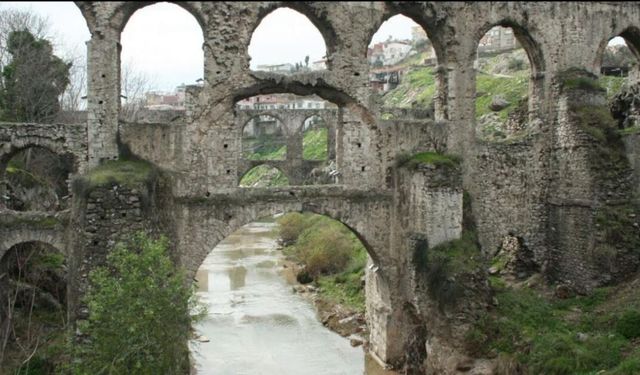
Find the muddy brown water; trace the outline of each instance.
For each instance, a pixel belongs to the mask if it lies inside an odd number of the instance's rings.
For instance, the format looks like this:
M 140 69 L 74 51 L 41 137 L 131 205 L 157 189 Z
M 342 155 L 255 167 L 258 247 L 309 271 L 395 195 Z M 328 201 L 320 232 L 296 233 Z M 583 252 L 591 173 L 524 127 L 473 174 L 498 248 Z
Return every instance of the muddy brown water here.
M 280 272 L 283 257 L 277 246 L 275 234 L 276 224 L 271 222 L 256 222 L 241 228 L 218 245 L 203 262 L 196 276 L 199 298 L 208 308 L 208 316 L 194 327 L 197 334 L 205 337 L 209 342 L 191 341 L 190 346 L 195 372 L 200 375 L 303 375 L 389 375 L 393 373 L 381 370 L 371 358 L 366 355 L 361 347 L 351 347 L 349 340 L 329 330 L 318 321 L 314 307 L 309 301 L 294 293 L 291 285 Z

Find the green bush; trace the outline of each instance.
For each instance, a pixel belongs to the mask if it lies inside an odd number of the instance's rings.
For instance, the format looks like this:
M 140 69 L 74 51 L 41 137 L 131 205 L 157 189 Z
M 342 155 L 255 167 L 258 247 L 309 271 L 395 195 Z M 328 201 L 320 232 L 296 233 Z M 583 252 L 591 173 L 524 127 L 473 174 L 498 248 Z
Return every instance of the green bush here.
M 327 225 L 311 230 L 307 230 L 301 234 L 295 246 L 296 257 L 306 265 L 306 270 L 311 276 L 315 277 L 320 275 L 340 272 L 345 269 L 350 260 L 353 245 L 349 238 L 344 235 L 332 225 Z
M 289 246 L 295 243 L 304 230 L 313 225 L 314 220 L 308 216 L 297 212 L 293 212 L 284 215 L 277 220 L 279 227 L 279 234 L 281 241 L 285 246 Z
M 184 271 L 176 268 L 167 253 L 167 242 L 164 237 L 159 240 L 153 240 L 140 232 L 127 245 L 119 244 L 107 258 L 107 265 L 90 272 L 91 285 L 85 301 L 89 305 L 90 314 L 88 322 L 81 328 L 89 337 L 88 341 L 76 347 L 78 360 L 74 374 L 183 374 L 189 365 L 187 342 L 189 338 L 191 325 L 200 315 L 191 315 L 195 306 L 193 301 L 194 291 L 193 286 L 187 283 Z
M 306 266 L 297 276 L 299 282 L 304 283 L 315 281 L 321 289 L 322 296 L 336 303 L 342 304 L 359 311 L 364 311 L 365 300 L 362 279 L 367 258 L 367 252 L 364 246 L 352 231 L 339 222 L 321 215 L 305 213 L 290 213 L 278 219 L 281 240 L 289 246 L 283 250 L 287 255 Z
M 618 321 L 616 325 L 616 332 L 626 338 L 631 339 L 640 337 L 640 312 L 636 310 L 627 310 L 621 317 Z

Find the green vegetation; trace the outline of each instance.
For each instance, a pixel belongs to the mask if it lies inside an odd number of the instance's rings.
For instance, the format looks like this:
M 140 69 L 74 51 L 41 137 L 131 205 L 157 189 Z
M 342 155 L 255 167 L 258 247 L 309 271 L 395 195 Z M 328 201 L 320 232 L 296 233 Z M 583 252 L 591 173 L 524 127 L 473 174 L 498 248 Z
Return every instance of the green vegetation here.
M 455 305 L 465 290 L 463 283 L 464 276 L 476 272 L 484 267 L 485 263 L 479 249 L 476 236 L 474 230 L 464 230 L 460 239 L 449 241 L 429 249 L 427 241 L 423 239 L 417 239 L 414 248 L 413 260 L 419 277 L 423 277 L 428 288 L 427 292 L 439 305 L 440 309 Z
M 614 132 L 617 128 L 617 124 L 616 122 L 607 108 L 603 106 L 593 106 L 585 105 L 573 108 L 572 114 L 576 122 L 584 131 L 595 139 L 601 142 L 606 142 L 610 140 L 610 138 L 615 136 Z
M 12 217 L 7 216 L 0 218 L 0 224 L 6 227 L 19 227 L 23 226 L 34 227 L 44 229 L 53 229 L 61 223 L 59 219 L 55 217 L 51 216 L 32 216 L 28 215 L 24 216 L 10 216 Z
M 133 160 L 121 159 L 106 162 L 87 172 L 86 175 L 78 179 L 75 183 L 84 186 L 84 192 L 100 186 L 107 186 L 113 184 L 117 184 L 129 187 L 135 187 L 149 182 L 154 177 L 155 168 L 148 162 L 141 160 Z
M 483 73 L 479 73 L 476 77 L 476 90 L 477 94 L 476 105 L 476 119 L 493 111 L 489 107 L 494 97 L 498 95 L 505 99 L 510 104 L 505 108 L 496 112 L 502 121 L 506 120 L 509 114 L 516 108 L 516 104 L 524 97 L 528 95 L 529 75 L 529 70 L 515 72 L 512 77 L 498 76 Z
M 243 150 L 245 153 L 245 158 L 252 160 L 284 160 L 286 157 L 286 144 L 284 144 L 283 136 L 263 136 L 255 138 L 243 138 Z
M 530 69 L 526 55 L 522 49 L 480 57 L 478 62 L 479 70 L 476 76 L 476 119 L 494 113 L 498 117 L 487 119 L 486 123 L 480 124 L 483 128 L 481 132 L 483 138 L 498 140 L 505 137 L 504 124 L 513 113 L 520 112 L 526 114 L 528 110 L 528 96 L 530 76 Z M 428 107 L 431 103 L 431 99 L 436 93 L 436 84 L 434 68 L 428 67 L 410 67 L 396 88 L 383 95 L 384 107 Z M 584 71 L 572 69 L 560 75 L 560 79 L 565 88 L 571 89 L 606 90 L 608 99 L 612 98 L 621 88 L 625 78 L 621 77 L 604 76 L 597 78 Z M 495 112 L 489 108 L 490 104 L 496 96 L 502 97 L 509 104 L 504 108 Z M 421 60 L 417 56 L 412 56 L 416 63 Z
M 318 129 L 308 130 L 304 132 L 303 143 L 303 159 L 308 160 L 326 160 L 328 157 L 328 130 L 325 126 Z
M 603 235 L 602 244 L 595 249 L 600 251 L 595 254 L 601 261 L 608 261 L 606 255 L 610 253 L 610 258 L 614 258 L 616 254 L 622 251 L 621 248 L 630 250 L 639 253 L 640 251 L 640 239 L 634 229 L 635 218 L 638 211 L 633 205 L 627 205 L 617 206 L 605 205 L 597 209 L 595 221 L 599 231 Z M 611 251 L 606 251 L 606 246 L 617 246 Z
M 599 80 L 599 86 L 605 89 L 607 93 L 607 100 L 610 101 L 621 89 L 625 81 L 626 77 L 604 76 L 604 75 L 599 77 L 598 82 Z
M 244 175 L 240 181 L 239 186 L 244 187 L 270 187 L 285 186 L 289 185 L 287 177 L 278 169 L 265 164 L 253 168 Z
M 36 37 L 26 27 L 21 30 L 8 30 L 5 26 L 6 38 L 1 41 L 11 56 L 10 62 L 3 67 L 1 74 L 2 81 L 0 92 L 0 118 L 4 121 L 20 122 L 31 121 L 38 122 L 48 120 L 60 110 L 59 98 L 69 83 L 69 70 L 71 65 L 53 54 L 52 43 L 48 40 Z
M 427 67 L 416 67 L 409 70 L 402 79 L 400 84 L 394 89 L 386 93 L 383 98 L 385 107 L 394 107 L 409 108 L 413 106 L 426 107 L 431 105 L 432 99 L 436 92 L 436 83 L 433 68 Z
M 26 188 L 32 188 L 39 185 L 43 186 L 52 187 L 51 183 L 42 177 L 22 168 L 14 163 L 12 163 L 13 159 L 12 159 L 6 169 L 7 174 L 9 178 L 18 182 L 22 186 Z
M 322 296 L 332 301 L 349 307 L 359 311 L 364 311 L 364 293 L 362 280 L 367 257 L 366 249 L 356 236 L 344 225 L 336 221 L 320 215 L 304 213 L 289 213 L 278 219 L 280 238 L 285 246 L 284 252 L 287 256 L 304 265 L 304 270 L 297 276 L 300 281 L 314 281 L 320 288 L 320 292 Z
M 74 364 L 76 374 L 180 374 L 185 372 L 189 365 L 187 341 L 190 337 L 191 324 L 203 313 L 194 314 L 194 286 L 186 282 L 185 271 L 176 268 L 167 253 L 167 239 L 153 240 L 140 232 L 126 245 L 120 244 L 107 256 L 107 265 L 90 272 L 91 286 L 85 299 L 90 311 L 89 320 L 81 328 L 91 339 L 76 348 L 79 361 Z
M 3 319 L 3 328 L 0 332 L 0 339 L 5 345 L 0 346 L 0 366 L 5 374 L 47 374 L 58 373 L 61 367 L 68 359 L 65 354 L 66 300 L 67 275 L 64 255 L 49 246 L 36 242 L 29 242 L 16 245 L 7 251 L 0 264 L 0 275 L 4 275 L 0 284 L 0 300 L 4 302 L 0 307 L 0 315 Z
M 640 297 L 631 285 L 615 290 L 611 288 L 596 289 L 590 296 L 579 296 L 563 300 L 552 297 L 552 293 L 542 287 L 535 289 L 523 286 L 510 288 L 500 277 L 493 277 L 492 282 L 498 304 L 494 311 L 481 318 L 477 325 L 467 335 L 468 349 L 478 355 L 498 355 L 524 365 L 533 374 L 555 374 L 559 375 L 590 374 L 636 374 L 640 369 L 640 352 L 636 338 L 640 333 Z
M 255 167 L 247 172 L 240 181 L 239 186 L 246 187 L 270 187 L 285 186 L 289 185 L 288 179 L 281 171 L 266 164 Z M 305 131 L 303 139 L 303 158 L 307 160 L 326 160 L 328 157 L 328 140 L 327 142 L 328 131 L 326 127 Z M 271 146 L 257 147 L 256 152 L 246 155 L 249 160 L 283 160 L 286 156 L 286 146 L 282 145 L 276 147 L 272 144 Z

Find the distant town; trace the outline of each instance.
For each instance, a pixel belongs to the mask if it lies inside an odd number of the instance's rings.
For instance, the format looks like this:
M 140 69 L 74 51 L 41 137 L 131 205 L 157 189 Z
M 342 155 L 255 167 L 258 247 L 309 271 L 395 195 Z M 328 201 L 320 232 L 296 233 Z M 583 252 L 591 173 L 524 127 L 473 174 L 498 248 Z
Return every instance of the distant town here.
M 395 88 L 401 81 L 404 74 L 412 67 L 417 65 L 424 66 L 436 66 L 436 58 L 434 49 L 424 30 L 417 25 L 411 28 L 411 39 L 397 39 L 390 35 L 386 41 L 373 44 L 367 51 L 367 59 L 371 68 L 369 74 L 369 80 L 372 90 L 378 93 L 383 94 Z M 260 95 L 241 100 L 236 105 L 237 109 L 320 109 L 329 108 L 334 105 L 325 101 L 318 97 L 299 97 L 295 95 Z M 492 53 L 506 51 L 519 47 L 511 28 L 494 27 L 479 41 L 478 53 Z M 181 84 L 172 92 L 153 91 L 146 94 L 144 108 L 151 110 L 179 110 L 184 109 L 185 92 L 186 86 Z M 327 58 L 310 62 L 308 58 L 303 61 L 296 63 L 287 63 L 267 65 L 258 65 L 256 70 L 287 75 L 303 72 L 327 70 Z

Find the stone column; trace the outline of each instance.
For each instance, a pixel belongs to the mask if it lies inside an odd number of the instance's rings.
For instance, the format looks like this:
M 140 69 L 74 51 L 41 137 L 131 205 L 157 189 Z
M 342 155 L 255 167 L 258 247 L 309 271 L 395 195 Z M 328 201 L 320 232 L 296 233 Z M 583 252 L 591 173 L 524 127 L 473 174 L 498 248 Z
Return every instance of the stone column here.
M 302 175 L 303 167 L 302 169 L 303 159 L 303 134 L 302 127 L 298 127 L 297 130 L 286 137 L 286 143 L 287 147 L 286 154 L 286 160 L 287 170 L 285 171 L 289 180 L 289 185 L 302 185 L 304 179 Z M 296 127 L 289 124 L 285 124 L 285 128 L 290 129 L 295 129 Z
M 87 99 L 88 121 L 87 125 L 88 135 L 88 167 L 93 167 L 104 161 L 117 159 L 118 155 L 117 139 L 118 129 L 118 116 L 120 108 L 120 52 L 121 48 L 118 35 L 107 37 L 102 34 L 93 36 L 91 40 L 87 42 L 87 74 L 88 78 L 87 87 Z
M 328 151 L 327 155 L 329 160 L 335 160 L 336 156 L 336 142 L 337 114 L 334 114 L 329 120 L 325 119 L 325 123 L 327 128 L 327 143 Z

